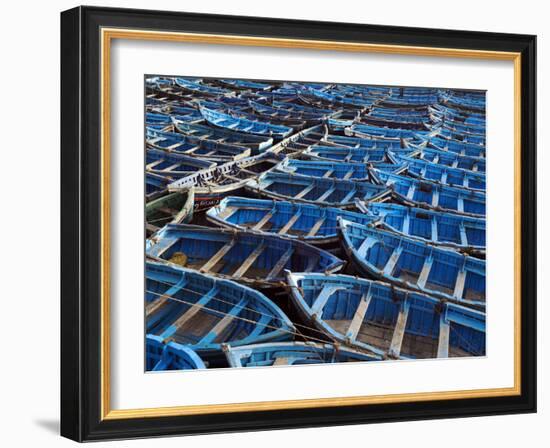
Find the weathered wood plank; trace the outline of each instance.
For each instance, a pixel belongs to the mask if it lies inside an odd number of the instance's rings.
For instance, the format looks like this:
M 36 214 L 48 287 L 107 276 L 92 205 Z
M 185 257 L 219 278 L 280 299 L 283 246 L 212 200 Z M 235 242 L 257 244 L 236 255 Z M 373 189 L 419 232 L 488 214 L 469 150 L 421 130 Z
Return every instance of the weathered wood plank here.
M 357 191 L 355 188 L 352 188 L 348 193 L 342 200 L 341 203 L 345 204 L 346 203 L 350 201 L 355 195 Z
M 345 287 L 339 286 L 325 285 L 315 300 L 311 308 L 312 314 L 319 314 L 322 310 L 331 296 L 337 291 L 342 289 L 346 289 Z
M 391 276 L 394 269 L 398 261 L 400 256 L 403 251 L 403 246 L 399 245 L 393 252 L 385 266 L 383 271 L 384 275 L 389 275 Z
M 426 258 L 421 271 L 419 278 L 417 282 L 418 287 L 423 288 L 424 288 L 429 277 L 430 271 L 433 264 L 433 257 L 431 254 L 430 256 Z
M 210 330 L 206 336 L 201 339 L 200 344 L 207 344 L 213 341 L 217 337 L 237 318 L 239 314 L 246 305 L 248 301 L 248 298 L 243 298 Z
M 207 305 L 209 301 L 213 299 L 218 292 L 216 286 L 207 293 L 198 301 L 188 308 L 185 313 L 180 316 L 174 323 L 164 330 L 164 332 L 160 335 L 165 341 L 169 338 L 175 333 L 187 322 L 192 318 Z
M 331 187 L 320 196 L 317 200 L 318 201 L 324 201 L 334 192 L 336 188 L 335 187 Z
M 310 230 L 306 236 L 308 237 L 312 237 L 316 235 L 316 234 L 322 226 L 326 220 L 326 217 L 320 217 L 315 223 Z
M 285 266 L 286 264 L 289 260 L 294 252 L 294 248 L 291 246 L 285 252 L 277 262 L 272 269 L 266 278 L 266 280 L 270 280 L 278 276 L 280 272 Z
M 262 217 L 262 218 L 253 228 L 253 230 L 259 230 L 264 226 L 265 226 L 268 221 L 273 217 L 274 213 L 274 211 L 271 211 Z
M 448 358 L 449 356 L 450 327 L 449 323 L 445 319 L 443 312 L 440 317 L 440 323 L 439 334 L 438 345 L 437 358 Z
M 262 242 L 252 251 L 243 263 L 239 268 L 233 275 L 233 277 L 238 278 L 242 277 L 257 259 L 261 254 L 265 248 L 265 244 Z
M 357 337 L 359 331 L 363 322 L 370 303 L 372 296 L 371 289 L 369 286 L 369 289 L 361 298 L 358 306 L 347 331 L 345 337 L 351 341 L 354 341 Z
M 295 199 L 300 199 L 306 195 L 310 192 L 315 188 L 315 184 L 313 183 L 304 188 L 304 189 L 295 196 Z
M 400 354 L 406 326 L 410 307 L 408 300 L 402 303 L 398 316 L 397 321 L 392 338 L 391 345 L 390 344 L 389 354 L 397 358 Z
M 466 271 L 465 269 L 461 269 L 458 274 L 457 277 L 453 294 L 454 297 L 459 299 L 463 297 L 462 296 L 464 291 L 465 282 L 466 278 Z
M 201 272 L 208 272 L 234 247 L 236 243 L 236 239 L 233 239 L 227 243 L 218 250 L 200 269 Z
M 281 229 L 278 233 L 279 235 L 283 235 L 287 233 L 292 227 L 300 217 L 302 213 L 299 209 L 289 220 Z

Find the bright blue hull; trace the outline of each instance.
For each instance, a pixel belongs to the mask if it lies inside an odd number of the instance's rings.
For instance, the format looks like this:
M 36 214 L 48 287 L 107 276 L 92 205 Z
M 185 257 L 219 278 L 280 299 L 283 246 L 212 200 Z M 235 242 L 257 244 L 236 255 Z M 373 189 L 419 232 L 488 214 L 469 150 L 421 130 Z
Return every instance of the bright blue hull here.
M 225 354 L 230 367 L 240 368 L 307 365 L 336 363 L 347 362 L 359 362 L 376 361 L 381 359 L 380 357 L 372 354 L 351 349 L 346 347 L 336 346 L 329 344 L 323 344 L 312 342 L 279 342 L 281 343 L 260 344 L 234 348 L 232 347 L 226 347 Z
M 211 208 L 206 214 L 207 219 L 218 226 L 278 235 L 293 239 L 298 239 L 310 244 L 320 245 L 338 242 L 337 218 L 341 217 L 347 220 L 367 225 L 375 219 L 361 214 L 337 208 L 323 207 L 308 204 L 279 201 L 252 199 L 236 197 L 227 197 L 217 206 Z
M 385 358 L 402 359 L 416 359 L 479 356 L 485 355 L 485 313 L 447 302 L 419 293 L 393 287 L 387 284 L 345 275 L 324 276 L 320 274 L 289 273 L 288 278 L 293 302 L 303 317 L 329 339 L 353 348 Z
M 410 238 L 419 239 L 427 243 L 450 247 L 469 253 L 485 254 L 486 245 L 486 224 L 485 219 L 455 214 L 438 212 L 421 208 L 417 208 L 391 203 L 366 203 L 359 200 L 356 204 L 359 210 L 380 223 L 386 229 Z
M 173 342 L 164 343 L 163 337 L 147 334 L 146 339 L 146 371 L 188 370 L 205 369 L 206 365 L 197 353 L 189 347 Z
M 418 240 L 339 219 L 343 247 L 358 269 L 367 275 L 371 275 L 402 287 L 422 292 L 429 295 L 461 304 L 485 308 L 485 261 L 450 250 L 430 245 Z
M 199 353 L 216 351 L 220 352 L 224 343 L 236 346 L 268 342 L 291 340 L 294 333 L 294 326 L 285 314 L 270 300 L 258 291 L 228 280 L 219 279 L 177 266 L 153 263 L 148 262 L 146 266 L 146 296 L 145 319 L 146 331 L 155 342 L 157 355 L 160 351 L 159 343 L 167 345 L 172 342 L 183 345 Z
M 343 266 L 344 262 L 330 253 L 299 241 L 274 235 L 197 226 L 169 224 L 156 234 L 155 239 L 147 241 L 146 254 L 151 258 L 178 264 L 194 270 L 259 286 L 276 286 L 284 280 L 284 270 L 288 269 L 293 271 L 300 270 L 331 273 L 340 270 Z
M 250 192 L 274 199 L 302 202 L 331 207 L 346 208 L 354 208 L 354 201 L 358 199 L 373 201 L 380 201 L 389 197 L 390 190 L 382 186 L 364 182 L 357 182 L 300 176 L 278 172 L 267 172 L 255 180 L 249 182 L 246 187 Z
M 371 173 L 374 179 L 391 189 L 394 196 L 400 201 L 407 204 L 419 207 L 425 207 L 433 210 L 468 215 L 478 217 L 484 217 L 486 212 L 486 197 L 484 193 L 477 191 L 460 188 L 450 187 L 436 183 L 405 176 L 398 175 L 380 170 L 371 169 Z

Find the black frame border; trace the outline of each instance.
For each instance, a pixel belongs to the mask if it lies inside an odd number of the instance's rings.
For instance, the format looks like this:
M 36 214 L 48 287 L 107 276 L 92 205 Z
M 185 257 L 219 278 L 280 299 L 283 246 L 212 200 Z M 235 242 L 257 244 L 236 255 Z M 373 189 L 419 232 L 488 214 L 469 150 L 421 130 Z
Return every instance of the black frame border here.
M 537 297 L 536 204 L 536 36 L 526 35 L 293 20 L 95 7 L 78 7 L 61 13 L 61 422 L 61 435 L 77 441 L 82 441 L 292 428 L 536 412 L 536 301 Z M 403 403 L 358 405 L 277 411 L 261 411 L 133 419 L 101 420 L 101 365 L 100 361 L 101 299 L 101 246 L 101 172 L 100 127 L 101 84 L 100 31 L 102 27 L 302 39 L 512 52 L 521 54 L 521 395 L 512 396 Z

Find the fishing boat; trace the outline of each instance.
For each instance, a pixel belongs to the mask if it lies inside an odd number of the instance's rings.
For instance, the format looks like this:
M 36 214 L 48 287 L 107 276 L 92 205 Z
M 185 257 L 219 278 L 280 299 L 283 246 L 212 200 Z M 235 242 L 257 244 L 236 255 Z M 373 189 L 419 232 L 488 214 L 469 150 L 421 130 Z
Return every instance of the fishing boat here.
M 200 107 L 200 111 L 205 120 L 214 126 L 216 126 L 229 131 L 237 131 L 257 135 L 262 135 L 277 138 L 284 138 L 294 131 L 289 126 L 275 125 L 268 122 L 256 121 L 244 118 L 240 118 L 215 110 L 209 109 L 205 107 Z
M 168 187 L 168 191 L 175 192 L 194 188 L 195 194 L 195 211 L 203 210 L 215 205 L 224 197 L 230 194 L 236 194 L 243 189 L 249 181 L 274 168 L 285 158 L 285 157 L 269 151 L 259 155 L 248 158 L 226 163 L 212 168 L 203 170 L 181 178 L 171 183 Z
M 325 161 L 308 160 L 301 160 L 286 158 L 275 168 L 279 171 L 290 173 L 298 175 L 334 179 L 349 180 L 358 182 L 370 180 L 369 165 L 362 163 L 352 163 Z M 406 164 L 394 164 L 392 163 L 382 164 L 378 161 L 374 166 L 381 169 L 399 173 L 406 169 Z
M 151 201 L 147 203 L 145 207 L 146 225 L 146 231 L 149 237 L 167 224 L 172 223 L 177 224 L 190 222 L 193 216 L 194 198 L 194 189 L 192 189 L 167 194 Z
M 419 134 L 418 130 L 404 129 L 399 129 L 387 127 L 382 127 L 367 123 L 357 122 L 345 130 L 346 135 L 361 137 L 361 138 L 378 137 L 390 138 L 407 139 L 415 138 Z
M 348 362 L 357 362 L 378 361 L 382 358 L 373 354 L 351 349 L 347 347 L 311 342 L 278 342 L 272 343 L 258 344 L 234 348 L 227 344 L 224 350 L 229 366 L 239 368 L 307 365 Z
M 273 199 L 301 202 L 315 204 L 319 206 L 325 206 L 343 208 L 353 208 L 355 199 L 362 199 L 372 201 L 381 201 L 390 197 L 391 191 L 382 185 L 377 185 L 365 182 L 356 182 L 344 180 L 298 176 L 281 172 L 271 171 L 264 174 L 258 178 L 247 183 L 246 189 L 253 193 Z
M 334 162 L 355 163 L 361 164 L 374 163 L 392 163 L 388 156 L 388 150 L 384 148 L 358 148 L 331 146 L 327 146 L 321 143 L 309 147 L 300 154 L 314 160 Z M 408 150 L 405 154 L 409 154 Z
M 187 346 L 174 342 L 164 343 L 163 338 L 149 333 L 146 337 L 146 371 L 188 370 L 205 369 L 206 365 L 197 353 Z
M 415 359 L 481 356 L 485 355 L 486 340 L 485 333 L 485 313 L 413 291 L 394 287 L 385 283 L 344 275 L 327 276 L 315 273 L 287 273 L 293 302 L 306 322 L 318 329 L 325 337 L 351 348 L 376 355 L 384 359 Z
M 369 168 L 372 178 L 380 184 L 390 188 L 393 195 L 399 199 L 403 203 L 414 206 L 427 208 L 435 210 L 474 216 L 479 217 L 484 217 L 486 210 L 486 197 L 483 192 L 461 188 L 452 187 L 432 182 L 411 177 L 398 175 L 373 168 Z
M 146 202 L 151 201 L 165 194 L 166 194 L 169 184 L 175 180 L 171 177 L 150 172 L 146 172 L 145 179 L 145 196 Z
M 264 151 L 273 145 L 273 138 L 268 136 L 263 136 L 234 131 L 225 130 L 220 128 L 216 128 L 188 122 L 173 122 L 177 131 L 182 134 L 220 143 L 230 144 L 242 147 L 251 148 L 254 154 Z
M 320 272 L 333 273 L 343 268 L 344 262 L 330 253 L 295 239 L 246 231 L 223 229 L 180 224 L 169 224 L 147 242 L 146 252 L 148 257 L 173 264 L 182 266 L 207 274 L 227 278 L 262 287 L 279 286 L 284 280 L 284 268 L 293 271 Z
M 486 191 L 486 177 L 484 173 L 470 171 L 438 164 L 423 160 L 400 155 L 395 156 L 396 162 L 402 162 L 406 167 L 403 171 L 397 174 L 406 174 L 410 176 L 454 187 L 464 188 L 473 190 Z M 381 169 L 378 165 L 376 168 Z
M 216 166 L 214 161 L 203 160 L 185 155 L 152 148 L 147 148 L 146 154 L 146 172 L 152 173 L 169 177 L 175 179 L 183 177 L 196 172 Z
M 230 87 L 234 89 L 243 90 L 260 90 L 258 91 L 269 89 L 273 87 L 271 84 L 256 81 L 236 79 L 220 79 L 219 82 Z
M 458 168 L 471 171 L 486 173 L 486 160 L 482 157 L 474 157 L 465 155 L 461 155 L 450 151 L 431 148 L 430 145 L 426 147 L 418 147 L 411 144 L 410 148 L 415 150 L 408 154 L 409 157 L 417 158 L 442 165 L 449 166 L 453 168 Z
M 333 134 L 327 133 L 324 138 L 324 142 L 348 147 L 357 148 L 379 149 L 381 148 L 390 150 L 399 150 L 407 147 L 401 139 L 397 138 L 392 138 L 377 136 L 360 137 L 343 135 Z
M 199 79 L 194 79 L 176 78 L 175 81 L 176 85 L 183 89 L 192 93 L 199 93 L 203 95 L 213 96 L 226 95 L 234 95 L 234 91 L 201 83 Z
M 476 112 L 484 112 L 486 109 L 485 94 L 483 93 L 479 95 L 469 95 L 467 94 L 463 95 L 459 95 L 455 93 L 445 92 L 447 93 L 440 93 L 440 99 L 443 104 L 451 106 L 462 110 Z
M 486 224 L 485 219 L 456 214 L 438 212 L 421 208 L 410 207 L 393 203 L 369 203 L 357 200 L 356 205 L 359 210 L 366 214 L 385 229 L 413 239 L 419 239 L 427 243 L 451 247 L 470 254 L 484 254 L 486 249 Z
M 170 132 L 164 132 L 149 128 L 147 128 L 147 144 L 152 147 L 169 153 L 187 157 L 197 159 L 219 163 L 242 159 L 248 157 L 252 154 L 251 148 L 237 145 L 203 139 L 196 137 Z
M 468 306 L 485 308 L 485 261 L 451 250 L 431 245 L 421 241 L 383 230 L 347 221 L 338 219 L 344 249 L 357 268 L 366 275 L 371 275 L 396 285 L 425 293 L 429 295 Z
M 278 306 L 260 292 L 238 283 L 204 274 L 177 266 L 147 262 L 145 271 L 146 281 L 145 325 L 147 334 L 155 336 L 165 344 L 172 342 L 183 345 L 197 352 L 200 356 L 217 352 L 221 355 L 222 345 L 228 343 L 236 347 L 244 345 L 291 340 L 295 332 L 293 324 Z
M 299 120 L 309 122 L 319 122 L 329 116 L 334 114 L 334 112 L 327 113 L 319 112 L 315 112 L 300 110 L 277 107 L 256 101 L 249 100 L 249 104 L 255 112 L 265 115 L 264 116 L 280 120 L 290 120 L 288 119 Z
M 313 98 L 313 102 L 318 101 L 328 104 L 339 106 L 344 106 L 362 109 L 372 106 L 374 101 L 368 99 L 364 99 L 356 96 L 354 97 L 349 97 L 341 94 L 335 91 L 330 92 L 318 90 L 314 88 L 308 88 L 299 91 L 298 96 L 307 103 L 311 104 Z
M 298 157 L 306 150 L 312 146 L 320 142 L 325 138 L 327 131 L 326 127 L 322 125 L 317 125 L 296 133 L 284 139 L 270 148 L 269 151 L 273 153 L 279 154 L 290 157 Z
M 461 131 L 457 131 L 448 127 L 445 123 L 435 127 L 437 130 L 440 137 L 453 141 L 458 142 L 481 145 L 485 145 L 486 141 L 485 133 L 481 134 Z
M 206 217 L 209 222 L 222 227 L 259 232 L 278 235 L 293 239 L 298 239 L 310 244 L 323 245 L 338 242 L 337 217 L 341 217 L 353 222 L 367 224 L 378 218 L 371 217 L 363 214 L 337 208 L 327 207 L 319 207 L 315 205 L 282 201 L 263 200 L 238 197 L 226 197 L 216 206 L 207 211 Z

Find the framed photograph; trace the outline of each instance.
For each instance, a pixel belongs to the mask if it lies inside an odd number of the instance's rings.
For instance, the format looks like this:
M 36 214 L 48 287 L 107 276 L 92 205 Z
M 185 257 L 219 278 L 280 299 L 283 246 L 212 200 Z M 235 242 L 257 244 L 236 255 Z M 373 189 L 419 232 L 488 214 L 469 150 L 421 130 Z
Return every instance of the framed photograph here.
M 536 412 L 536 103 L 535 36 L 86 7 L 80 7 L 61 13 L 62 309 L 61 434 L 81 441 Z

